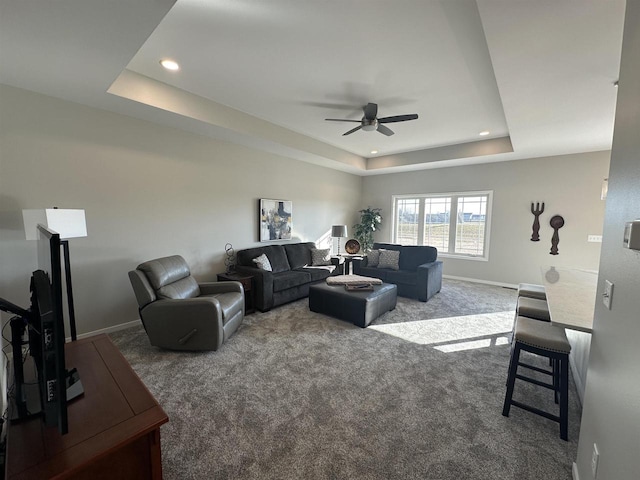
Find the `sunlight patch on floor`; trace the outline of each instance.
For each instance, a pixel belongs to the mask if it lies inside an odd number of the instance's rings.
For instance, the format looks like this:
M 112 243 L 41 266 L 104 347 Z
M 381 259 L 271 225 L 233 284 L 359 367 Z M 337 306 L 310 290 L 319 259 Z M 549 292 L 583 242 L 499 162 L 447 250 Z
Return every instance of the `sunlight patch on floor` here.
M 506 335 L 510 333 L 513 327 L 514 315 L 513 311 L 509 311 L 442 318 L 390 324 L 370 325 L 368 329 L 383 333 L 414 343 L 424 345 L 437 345 L 438 350 L 449 352 L 477 348 L 482 348 L 509 343 Z M 500 336 L 500 338 L 484 338 L 490 336 Z
M 486 348 L 494 346 L 505 345 L 509 343 L 509 338 L 505 336 L 501 336 L 496 338 L 487 338 L 478 340 L 461 342 L 457 342 L 440 345 L 434 347 L 435 349 L 445 353 L 449 353 L 467 350 Z

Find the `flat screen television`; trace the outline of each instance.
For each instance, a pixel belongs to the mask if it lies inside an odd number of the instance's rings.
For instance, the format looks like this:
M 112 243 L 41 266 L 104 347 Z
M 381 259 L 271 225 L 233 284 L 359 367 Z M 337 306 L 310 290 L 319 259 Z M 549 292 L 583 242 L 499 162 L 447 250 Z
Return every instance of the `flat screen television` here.
M 38 405 L 45 425 L 49 427 L 56 427 L 61 434 L 68 433 L 67 401 L 82 393 L 82 385 L 75 369 L 69 372 L 66 368 L 64 351 L 65 337 L 62 303 L 62 282 L 59 234 L 38 224 L 38 269 L 32 273 L 30 285 L 31 295 L 30 309 L 26 310 L 0 298 L 0 309 L 15 314 L 11 321 L 14 379 L 14 411 L 17 420 L 28 418 L 36 414 Z M 23 340 L 25 327 L 28 331 L 29 353 L 35 367 L 38 387 L 35 394 L 29 386 L 32 382 L 25 380 L 22 351 L 24 344 Z M 39 398 L 28 398 L 35 395 Z

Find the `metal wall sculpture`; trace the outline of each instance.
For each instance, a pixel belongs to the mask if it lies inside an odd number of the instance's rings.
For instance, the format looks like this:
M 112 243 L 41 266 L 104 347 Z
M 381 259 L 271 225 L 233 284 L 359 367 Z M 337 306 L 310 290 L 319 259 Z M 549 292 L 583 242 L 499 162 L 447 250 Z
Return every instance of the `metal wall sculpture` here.
M 558 230 L 564 226 L 564 221 L 563 217 L 559 215 L 554 215 L 550 220 L 550 225 L 554 230 L 554 232 L 551 241 L 551 245 L 552 243 L 550 254 L 553 255 L 558 255 L 558 249 L 559 237 Z
M 539 217 L 544 211 L 544 205 L 545 207 L 544 201 L 540 207 L 540 203 L 536 203 L 534 209 L 534 204 L 532 201 L 531 206 L 531 213 L 535 216 L 532 228 L 532 234 L 531 241 L 535 242 L 539 241 L 539 227 L 540 229 Z

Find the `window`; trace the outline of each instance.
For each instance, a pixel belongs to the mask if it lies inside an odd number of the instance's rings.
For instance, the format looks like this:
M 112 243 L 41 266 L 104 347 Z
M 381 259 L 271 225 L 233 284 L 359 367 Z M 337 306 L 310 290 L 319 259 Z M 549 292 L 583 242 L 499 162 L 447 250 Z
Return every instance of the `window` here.
M 486 260 L 488 256 L 488 247 L 491 201 L 492 192 L 464 192 L 433 195 L 399 195 L 393 197 L 394 224 L 393 229 L 394 242 L 406 245 L 428 245 L 436 247 L 440 255 Z

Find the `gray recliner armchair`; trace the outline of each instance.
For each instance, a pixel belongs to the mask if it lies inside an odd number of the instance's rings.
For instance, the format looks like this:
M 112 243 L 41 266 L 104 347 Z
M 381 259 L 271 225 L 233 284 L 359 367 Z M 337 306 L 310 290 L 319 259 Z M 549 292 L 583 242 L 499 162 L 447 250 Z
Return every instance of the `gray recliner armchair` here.
M 238 329 L 244 317 L 244 292 L 241 282 L 208 282 L 198 284 L 191 275 L 187 262 L 180 256 L 176 255 L 152 260 L 141 264 L 128 274 L 138 303 L 141 320 L 152 345 L 173 350 L 216 350 Z

